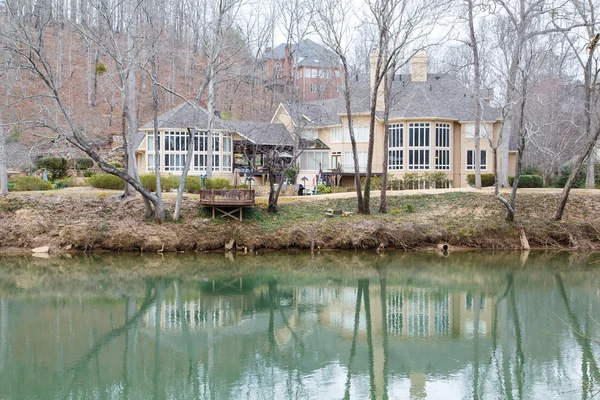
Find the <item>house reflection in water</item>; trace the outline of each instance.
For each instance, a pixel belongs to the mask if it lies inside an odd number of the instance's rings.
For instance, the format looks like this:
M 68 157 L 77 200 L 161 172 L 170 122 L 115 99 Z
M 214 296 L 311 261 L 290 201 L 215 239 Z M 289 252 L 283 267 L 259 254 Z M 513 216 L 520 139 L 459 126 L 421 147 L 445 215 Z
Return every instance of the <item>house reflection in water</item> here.
M 410 398 L 425 398 L 427 378 L 430 374 L 450 373 L 472 356 L 473 340 L 490 340 L 495 298 L 479 294 L 403 286 L 386 286 L 374 281 L 364 281 L 365 288 L 331 285 L 324 287 L 277 288 L 277 297 L 272 292 L 274 287 L 260 286 L 245 294 L 222 296 L 211 294 L 199 294 L 195 300 L 186 300 L 179 306 L 176 300 L 164 300 L 160 308 L 160 327 L 165 334 L 181 332 L 183 317 L 190 332 L 201 332 L 215 329 L 224 332 L 238 332 L 242 327 L 253 333 L 267 330 L 269 307 L 278 308 L 277 316 L 285 316 L 285 323 L 273 324 L 272 338 L 280 348 L 284 348 L 296 334 L 302 335 L 304 343 L 311 344 L 311 332 L 317 330 L 326 331 L 339 338 L 334 345 L 339 348 L 338 353 L 343 354 L 353 347 L 353 341 L 361 345 L 368 343 L 372 384 L 375 397 L 383 398 L 386 385 L 386 374 L 404 375 L 410 382 Z M 155 328 L 156 307 L 152 307 L 145 316 L 144 323 L 147 328 Z M 355 365 L 362 370 L 365 366 Z M 275 304 L 269 302 L 272 297 Z M 357 315 L 357 304 L 360 308 Z

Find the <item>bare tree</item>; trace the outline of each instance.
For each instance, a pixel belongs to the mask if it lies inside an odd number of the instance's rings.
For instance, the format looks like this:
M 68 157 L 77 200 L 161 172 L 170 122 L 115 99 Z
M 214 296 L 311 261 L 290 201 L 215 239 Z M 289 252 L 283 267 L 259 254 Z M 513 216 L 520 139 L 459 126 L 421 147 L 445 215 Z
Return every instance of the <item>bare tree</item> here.
M 46 93 L 40 94 L 40 99 L 49 99 L 57 108 L 59 114 L 56 119 L 51 115 L 43 115 L 39 124 L 57 134 L 57 139 L 64 139 L 91 157 L 101 169 L 108 173 L 118 176 L 131 185 L 146 199 L 153 205 L 153 216 L 155 220 L 160 222 L 164 221 L 164 215 L 159 205 L 160 199 L 141 185 L 137 179 L 126 171 L 122 171 L 108 164 L 98 151 L 83 128 L 84 124 L 78 123 L 65 102 L 61 91 L 56 82 L 56 75 L 47 57 L 46 48 L 49 19 L 48 15 L 38 18 L 33 26 L 24 18 L 13 12 L 12 2 L 8 0 L 6 29 L 2 30 L 0 34 L 1 46 L 12 55 L 13 60 L 18 64 L 21 69 L 30 73 L 33 78 L 47 89 Z
M 0 106 L 0 196 L 8 194 L 8 181 L 7 168 L 6 145 L 6 140 L 3 121 L 2 115 L 4 107 Z
M 570 191 L 574 181 L 585 160 L 593 153 L 600 136 L 600 115 L 595 111 L 596 121 L 595 129 L 592 132 L 592 119 L 593 111 L 597 110 L 596 105 L 597 97 L 594 92 L 597 84 L 597 78 L 600 71 L 594 55 L 600 39 L 600 33 L 596 33 L 588 45 L 588 54 L 586 59 L 583 63 L 584 73 L 584 130 L 587 140 L 581 152 L 573 165 L 571 174 L 568 179 L 564 187 L 560 197 L 558 206 L 554 216 L 557 221 L 562 219 Z M 588 177 L 590 174 L 594 180 L 593 170 L 591 175 L 588 171 Z M 594 70 L 591 69 L 594 64 Z M 578 59 L 581 61 L 578 54 Z
M 399 68 L 406 64 L 410 58 L 427 45 L 426 40 L 433 28 L 447 9 L 449 3 L 443 0 L 367 0 L 366 2 L 373 24 L 377 30 L 377 42 L 372 51 L 376 56 L 376 62 L 371 66 L 373 79 L 371 83 L 369 141 L 367 156 L 367 165 L 363 199 L 359 212 L 366 214 L 370 214 L 370 196 L 376 121 L 376 114 L 378 110 L 384 110 L 390 104 L 377 104 L 383 102 L 383 93 L 380 89 L 385 77 L 394 65 Z
M 357 146 L 352 115 L 352 88 L 350 84 L 350 80 L 351 74 L 348 54 L 350 45 L 350 42 L 343 43 L 351 37 L 351 33 L 354 27 L 350 23 L 350 19 L 351 15 L 349 9 L 343 0 L 326 0 L 322 1 L 315 1 L 315 7 L 316 17 L 313 22 L 316 31 L 325 45 L 337 55 L 342 69 L 342 75 L 344 80 L 343 91 L 347 124 L 352 148 L 354 167 L 354 182 L 357 195 L 358 210 L 362 208 L 362 194 Z
M 478 39 L 475 30 L 475 7 L 474 0 L 465 0 L 467 4 L 469 33 L 469 44 L 472 52 L 473 68 L 473 75 L 474 79 L 473 84 L 475 95 L 475 115 L 474 138 L 474 153 L 475 175 L 475 186 L 477 189 L 481 189 L 481 158 L 480 143 L 482 106 L 480 97 L 481 93 L 481 81 L 480 60 Z

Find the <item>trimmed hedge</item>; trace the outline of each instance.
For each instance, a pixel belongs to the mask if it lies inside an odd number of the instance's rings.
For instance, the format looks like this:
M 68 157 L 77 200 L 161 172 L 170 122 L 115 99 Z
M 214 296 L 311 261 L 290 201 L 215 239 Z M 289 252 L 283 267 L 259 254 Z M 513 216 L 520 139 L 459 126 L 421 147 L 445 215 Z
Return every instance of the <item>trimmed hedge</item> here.
M 120 177 L 110 174 L 97 174 L 88 178 L 89 185 L 95 188 L 120 190 L 124 189 L 124 181 Z
M 186 180 L 186 192 L 196 194 L 198 194 L 202 188 L 202 181 L 200 177 L 196 176 L 188 176 Z
M 542 176 L 538 175 L 521 175 L 519 181 L 518 188 L 543 188 L 543 180 Z M 509 177 L 509 184 L 512 186 L 514 182 L 514 177 Z
M 161 175 L 160 177 L 161 187 L 162 191 L 169 191 L 177 188 L 179 184 L 179 177 L 171 175 Z M 156 190 L 156 178 L 154 173 L 140 175 L 140 181 L 143 186 L 150 191 L 155 192 Z
M 481 179 L 482 187 L 487 187 L 494 186 L 495 184 L 495 175 L 493 174 L 481 174 Z M 467 183 L 473 186 L 475 185 L 475 174 L 468 174 L 467 177 Z
M 32 176 L 17 176 L 11 182 L 14 186 L 14 191 L 37 191 L 50 190 L 54 187 L 50 183 L 40 178 Z
M 207 178 L 205 182 L 206 188 L 209 189 L 228 189 L 232 187 L 229 180 L 225 178 Z

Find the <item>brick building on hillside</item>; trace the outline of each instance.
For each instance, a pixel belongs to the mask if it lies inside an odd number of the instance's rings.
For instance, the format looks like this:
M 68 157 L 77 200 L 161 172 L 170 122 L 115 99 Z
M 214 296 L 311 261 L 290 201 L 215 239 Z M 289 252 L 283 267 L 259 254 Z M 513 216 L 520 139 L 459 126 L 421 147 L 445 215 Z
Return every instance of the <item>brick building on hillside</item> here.
M 267 86 L 277 93 L 291 93 L 290 89 L 295 86 L 300 100 L 307 101 L 321 100 L 338 98 L 340 94 L 340 88 L 342 84 L 341 73 L 336 55 L 321 45 L 307 38 L 298 44 L 290 45 L 283 43 L 272 49 L 268 46 L 263 57 L 266 80 Z

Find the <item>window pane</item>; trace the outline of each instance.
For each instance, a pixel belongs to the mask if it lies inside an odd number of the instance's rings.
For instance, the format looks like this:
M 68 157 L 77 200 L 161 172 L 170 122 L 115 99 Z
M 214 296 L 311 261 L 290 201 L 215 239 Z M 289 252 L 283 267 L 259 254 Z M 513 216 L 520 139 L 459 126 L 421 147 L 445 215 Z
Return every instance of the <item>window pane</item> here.
M 147 138 L 147 150 L 150 151 L 154 151 L 154 135 L 148 135 Z

